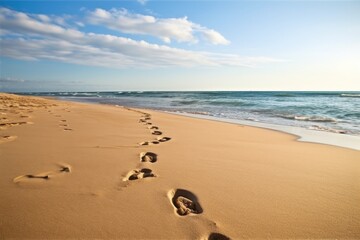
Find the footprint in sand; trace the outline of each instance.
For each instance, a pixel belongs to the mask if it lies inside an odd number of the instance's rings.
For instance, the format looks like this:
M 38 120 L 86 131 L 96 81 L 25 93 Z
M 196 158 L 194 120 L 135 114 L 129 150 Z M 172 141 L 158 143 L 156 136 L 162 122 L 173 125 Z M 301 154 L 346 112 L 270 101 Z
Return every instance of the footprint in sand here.
M 69 128 L 65 128 L 62 130 L 67 131 L 73 131 L 73 129 Z
M 139 169 L 133 170 L 127 174 L 127 177 L 123 180 L 126 181 L 131 180 L 129 181 L 136 180 L 146 178 L 152 177 L 156 177 L 156 175 L 151 171 L 153 170 L 146 168 L 142 168 L 144 169 Z
M 141 146 L 150 145 L 150 142 L 146 141 L 147 142 L 140 142 L 139 145 Z
M 162 135 L 162 132 L 160 131 L 152 131 L 151 133 L 154 135 Z
M 140 146 L 153 145 L 154 144 L 155 145 L 161 143 L 158 141 L 147 141 L 145 142 L 140 142 L 139 144 Z
M 230 238 L 222 234 L 218 233 L 211 233 L 208 238 L 208 240 L 230 240 Z
M 11 136 L 7 135 L 5 136 L 0 136 L 0 144 L 3 143 L 12 141 L 16 139 L 18 137 L 16 136 Z
M 166 142 L 172 139 L 169 137 L 159 137 L 156 139 L 160 142 Z
M 59 121 L 63 122 L 66 122 L 68 120 L 63 119 Z
M 156 126 L 149 126 L 148 129 L 157 129 L 155 130 L 160 129 Z
M 178 215 L 183 216 L 190 214 L 199 214 L 203 212 L 203 211 L 199 203 L 197 198 L 194 194 L 189 191 L 182 189 L 173 189 L 168 192 L 168 196 Z
M 153 163 L 157 161 L 157 154 L 150 152 L 141 152 L 140 155 L 140 161 L 143 162 L 148 162 Z
M 25 182 L 27 180 L 41 180 L 39 181 L 47 180 L 51 179 L 53 177 L 63 173 L 70 173 L 71 171 L 71 166 L 67 164 L 58 164 L 59 169 L 57 170 L 59 171 L 51 171 L 43 173 L 35 174 L 31 174 L 21 175 L 17 177 L 14 178 L 13 181 L 15 183 Z
M 146 120 L 142 119 L 141 120 L 140 118 L 139 123 L 146 123 Z
M 28 124 L 33 124 L 33 122 L 11 122 L 9 123 L 0 123 L 0 129 L 7 129 L 5 128 L 16 126 Z

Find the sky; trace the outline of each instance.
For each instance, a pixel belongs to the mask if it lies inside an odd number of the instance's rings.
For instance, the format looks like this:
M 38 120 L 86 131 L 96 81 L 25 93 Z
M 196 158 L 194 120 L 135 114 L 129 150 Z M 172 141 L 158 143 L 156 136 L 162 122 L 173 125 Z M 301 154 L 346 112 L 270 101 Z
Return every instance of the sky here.
M 179 1 L 167 0 L 89 1 L 83 0 L 77 1 L 1 0 L 0 5 L 0 91 L 15 92 L 62 91 L 180 91 L 198 90 L 203 91 L 219 90 L 226 91 L 246 90 L 257 91 L 268 90 L 289 91 L 316 90 L 343 91 L 360 91 L 360 1 L 272 1 L 200 0 L 196 1 L 186 0 Z

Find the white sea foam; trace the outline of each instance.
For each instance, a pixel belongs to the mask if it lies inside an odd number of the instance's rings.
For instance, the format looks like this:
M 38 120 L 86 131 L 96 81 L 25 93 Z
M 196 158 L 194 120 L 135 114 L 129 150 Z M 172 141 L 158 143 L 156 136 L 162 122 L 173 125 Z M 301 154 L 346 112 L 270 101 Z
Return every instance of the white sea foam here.
M 360 94 L 340 94 L 341 97 L 347 97 L 360 98 Z
M 302 121 L 320 122 L 333 122 L 333 123 L 337 122 L 337 120 L 332 118 L 326 117 L 317 116 L 313 116 L 295 115 L 278 115 L 279 117 L 287 119 Z
M 320 131 L 298 127 L 272 124 L 251 121 L 227 119 L 223 118 L 218 118 L 210 116 L 200 115 L 186 113 L 182 113 L 168 112 L 169 113 L 192 117 L 218 121 L 238 124 L 251 126 L 269 129 L 287 133 L 295 135 L 299 137 L 298 141 L 318 143 L 348 148 L 358 150 L 360 150 L 360 136 L 351 135 L 325 131 Z

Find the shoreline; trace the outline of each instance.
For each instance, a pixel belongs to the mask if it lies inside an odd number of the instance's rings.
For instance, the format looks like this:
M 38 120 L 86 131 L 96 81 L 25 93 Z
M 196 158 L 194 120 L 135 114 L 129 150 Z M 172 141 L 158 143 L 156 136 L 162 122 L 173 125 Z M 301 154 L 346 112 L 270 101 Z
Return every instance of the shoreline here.
M 47 239 L 51 238 L 150 239 L 252 239 L 275 238 L 279 239 L 310 238 L 360 238 L 360 211 L 358 207 L 360 184 L 356 179 L 360 176 L 359 151 L 327 145 L 299 142 L 294 135 L 262 128 L 195 118 L 151 110 L 135 109 L 110 105 L 72 102 L 68 101 L 0 94 L 1 113 L 0 146 L 0 217 L 3 221 L 0 225 L 0 238 L 28 238 Z
M 293 135 L 297 137 L 297 141 L 302 142 L 316 143 L 320 144 L 346 148 L 356 150 L 360 150 L 360 136 L 345 134 L 333 133 L 324 131 L 320 131 L 303 128 L 294 126 L 280 125 L 261 122 L 248 121 L 244 120 L 240 120 L 221 118 L 205 115 L 187 113 L 183 113 L 167 111 L 159 111 L 171 114 L 185 116 L 195 118 L 204 119 L 221 122 L 250 126 L 264 129 L 268 129 L 287 134 Z M 147 110 L 155 111 L 151 109 Z
M 279 132 L 296 136 L 298 142 L 305 142 L 314 143 L 338 147 L 346 148 L 354 150 L 360 150 L 360 136 L 347 134 L 333 133 L 331 132 L 308 129 L 301 127 L 268 123 L 255 121 L 240 120 L 224 118 L 217 117 L 206 115 L 197 114 L 182 112 L 172 111 L 168 111 L 148 108 L 136 107 L 130 107 L 117 104 L 104 103 L 87 101 L 81 101 L 76 99 L 70 99 L 59 97 L 48 97 L 62 101 L 66 101 L 78 103 L 92 104 L 107 105 L 118 107 L 126 107 L 134 109 L 138 109 L 161 112 L 171 114 L 189 117 L 194 118 L 203 119 L 227 123 L 230 123 L 255 127 L 264 129 L 268 129 Z
M 162 112 L 177 115 L 185 116 L 194 118 L 205 119 L 209 120 L 250 126 L 264 129 L 268 129 L 296 136 L 298 138 L 297 141 L 302 142 L 316 143 L 321 144 L 333 146 L 346 148 L 354 150 L 360 150 L 360 136 L 347 134 L 335 133 L 332 132 L 309 129 L 303 127 L 284 125 L 276 124 L 254 121 L 240 120 L 197 114 L 182 112 L 172 111 L 168 111 L 148 108 L 136 107 L 129 107 L 135 109 L 141 109 L 145 110 Z M 55 97 L 53 98 L 63 101 L 75 102 L 89 104 L 95 104 L 115 106 L 122 107 L 128 107 L 123 105 L 106 103 L 95 102 L 87 101 L 81 101 L 81 99 L 72 99 L 60 97 Z

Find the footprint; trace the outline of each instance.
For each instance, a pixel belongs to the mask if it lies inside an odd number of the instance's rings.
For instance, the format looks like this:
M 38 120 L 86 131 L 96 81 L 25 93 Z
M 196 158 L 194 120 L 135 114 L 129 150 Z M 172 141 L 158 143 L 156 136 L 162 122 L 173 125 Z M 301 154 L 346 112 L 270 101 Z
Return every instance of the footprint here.
M 41 181 L 45 180 L 49 180 L 52 172 L 46 172 L 48 173 L 32 174 L 21 175 L 19 176 L 14 178 L 13 181 L 15 183 L 19 183 L 23 182 L 27 180 L 41 180 Z
M 64 128 L 64 131 L 72 131 L 74 129 L 68 128 Z
M 145 117 L 144 120 L 151 120 L 151 118 L 149 117 Z
M 146 120 L 142 119 L 141 120 L 140 118 L 139 123 L 146 123 Z
M 21 175 L 17 177 L 16 176 L 13 180 L 14 183 L 19 183 L 29 179 L 50 180 L 51 177 L 64 173 L 70 173 L 71 171 L 71 166 L 67 164 L 58 164 L 59 170 L 57 171 L 51 171 L 43 173 L 35 174 L 31 174 Z
M 157 129 L 155 130 L 159 129 L 157 126 L 150 126 L 147 128 L 152 129 Z
M 67 164 L 63 165 L 62 164 L 58 164 L 59 168 L 60 167 L 59 171 L 62 172 L 70 173 L 72 168 L 71 167 L 71 166 Z
M 152 125 L 152 123 L 148 122 L 146 122 L 145 125 Z
M 148 141 L 144 142 L 140 142 L 139 145 L 142 146 L 150 145 L 154 144 L 155 145 L 161 143 L 158 141 L 154 141 L 156 140 L 149 142 Z
M 67 127 L 69 125 L 65 124 L 60 124 L 61 127 Z
M 12 141 L 16 139 L 18 137 L 16 136 L 11 136 L 7 135 L 5 136 L 1 136 L 0 139 L 0 144 L 6 142 Z
M 141 152 L 140 155 L 140 161 L 143 162 L 149 162 L 153 163 L 157 161 L 157 154 L 150 152 Z
M 160 131 L 153 131 L 152 134 L 155 135 L 162 135 L 162 132 Z
M 195 195 L 189 191 L 182 189 L 177 189 L 175 190 L 171 190 L 168 192 L 168 196 L 178 215 L 183 216 L 190 214 L 199 214 L 203 212 L 203 211 Z
M 166 142 L 172 139 L 169 137 L 159 137 L 156 139 L 160 142 Z
M 27 124 L 33 124 L 33 122 L 11 122 L 9 123 L 0 123 L 0 129 L 5 129 L 9 127 L 17 126 Z
M 62 122 L 66 122 L 68 120 L 62 119 L 64 120 L 59 120 Z
M 218 233 L 211 233 L 208 238 L 208 240 L 230 240 L 230 238 L 222 234 Z
M 130 172 L 129 172 L 127 176 L 124 180 L 125 181 L 131 180 L 129 181 L 136 180 L 151 177 L 156 177 L 156 175 L 152 173 L 152 170 L 147 168 L 142 168 L 144 169 L 139 169 L 133 170 Z
M 140 146 L 149 145 L 149 142 L 140 142 L 139 144 Z

